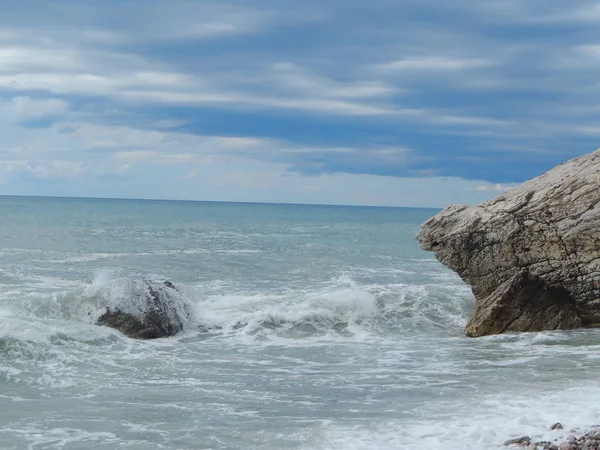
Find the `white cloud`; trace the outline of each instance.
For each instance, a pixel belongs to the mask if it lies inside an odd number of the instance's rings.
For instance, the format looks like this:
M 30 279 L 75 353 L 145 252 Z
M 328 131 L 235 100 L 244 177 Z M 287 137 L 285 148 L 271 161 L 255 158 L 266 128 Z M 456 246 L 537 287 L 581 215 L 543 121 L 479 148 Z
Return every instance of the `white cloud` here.
M 0 88 L 25 96 L 35 91 L 60 96 L 103 96 L 126 106 L 132 103 L 142 105 L 148 104 L 216 107 L 226 109 L 262 110 L 266 109 L 285 110 L 316 114 L 352 116 L 386 116 L 395 120 L 437 123 L 450 123 L 461 126 L 492 126 L 499 123 L 493 118 L 479 117 L 438 111 L 434 108 L 409 108 L 398 105 L 397 97 L 408 91 L 405 87 L 393 84 L 370 71 L 368 65 L 357 66 L 355 73 L 346 73 L 336 77 L 290 61 L 279 61 L 265 58 L 233 68 L 228 65 L 213 64 L 211 59 L 206 60 L 202 70 L 170 68 L 160 61 L 108 47 L 99 47 L 86 41 L 71 42 L 75 36 L 64 36 L 59 32 L 45 31 L 49 37 L 31 41 L 22 39 L 15 43 L 0 43 Z M 485 60 L 474 59 L 456 59 L 437 57 L 392 62 L 390 66 L 407 65 L 413 68 L 457 70 L 461 67 L 473 67 L 484 64 Z M 95 34 L 103 35 L 100 30 L 94 30 Z M 109 38 L 115 33 L 106 32 Z
M 419 71 L 430 71 L 434 72 L 453 71 L 462 71 L 490 67 L 498 64 L 493 60 L 478 58 L 454 58 L 442 56 L 434 57 L 417 57 L 398 60 L 382 64 L 375 66 L 379 70 L 388 72 Z
M 7 161 L 3 175 L 69 180 L 76 192 L 82 187 L 75 182 L 97 176 L 123 176 L 121 187 L 131 196 L 156 189 L 139 180 L 149 171 L 154 179 L 183 183 L 172 195 L 201 192 L 224 192 L 231 199 L 284 199 L 285 194 L 298 201 L 329 198 L 333 202 L 407 202 L 408 195 L 397 190 L 421 188 L 424 196 L 414 198 L 428 203 L 446 187 L 459 199 L 493 194 L 507 185 L 436 178 L 443 151 L 463 156 L 462 146 L 480 159 L 464 160 L 465 165 L 486 166 L 486 154 L 541 152 L 555 151 L 561 145 L 576 153 L 569 139 L 598 136 L 597 106 L 600 89 L 593 70 L 600 62 L 600 51 L 591 25 L 600 8 L 536 0 L 451 1 L 441 5 L 431 0 L 409 3 L 336 1 L 311 5 L 271 2 L 250 5 L 242 2 L 170 2 L 149 0 L 142 5 L 128 1 L 115 8 L 89 1 L 50 18 L 27 14 L 0 17 L 0 109 L 1 159 Z M 395 181 L 390 177 L 335 174 L 304 178 L 288 173 L 292 170 L 303 172 L 336 171 L 335 160 L 348 172 L 400 167 L 406 158 L 422 158 L 414 177 Z M 269 129 L 260 124 L 261 137 L 248 136 L 259 110 L 262 117 L 284 113 L 285 126 Z M 397 16 L 399 10 L 422 13 L 430 8 L 439 10 L 426 25 Z M 568 33 L 550 28 L 553 15 L 579 25 Z M 520 27 L 513 37 L 510 26 L 532 26 L 530 34 Z M 415 145 L 410 151 L 394 144 L 402 141 Z M 325 192 L 328 188 L 346 190 L 349 194 Z M 246 123 L 234 123 L 242 115 L 252 118 Z M 204 136 L 183 130 L 204 130 Z M 121 17 L 135 17 L 136 21 L 122 21 Z M 97 185 L 107 196 L 109 187 Z M 224 179 L 238 192 L 223 186 Z M 231 123 L 226 113 L 236 113 Z M 135 186 L 128 181 L 138 175 Z M 174 110 L 180 117 L 167 117 Z
M 473 189 L 485 182 L 446 177 L 408 177 L 400 178 L 371 175 L 340 174 L 324 174 L 316 176 L 305 176 L 287 173 L 285 164 L 260 162 L 234 157 L 225 162 L 218 162 L 209 165 L 200 163 L 193 165 L 193 169 L 181 173 L 176 165 L 161 166 L 159 173 L 148 166 L 138 168 L 127 166 L 114 166 L 111 173 L 118 177 L 119 183 L 106 183 L 103 179 L 110 172 L 95 170 L 90 166 L 68 161 L 53 161 L 48 165 L 26 163 L 13 172 L 27 173 L 44 182 L 44 195 L 61 195 L 66 184 L 68 191 L 81 196 L 162 199 L 268 202 L 389 206 L 442 207 L 452 203 L 466 203 L 475 204 L 490 198 L 497 192 Z M 4 181 L 4 191 L 9 194 L 23 194 L 27 187 L 13 184 L 10 171 Z M 58 187 L 48 183 L 58 178 L 64 182 Z
M 196 170 L 192 170 L 182 175 L 181 179 L 192 179 L 196 177 L 197 176 L 197 172 Z
M 465 188 L 470 191 L 481 192 L 489 192 L 502 193 L 516 186 L 516 184 L 504 184 L 496 183 L 482 182 L 479 184 L 477 184 L 471 187 Z
M 560 11 L 556 13 L 543 15 L 537 18 L 537 21 L 549 23 L 593 23 L 600 22 L 600 4 L 593 2 L 587 2 L 587 5 L 581 7 L 573 5 L 569 9 Z
M 591 125 L 589 126 L 580 126 L 576 127 L 577 131 L 584 134 L 594 136 L 600 136 L 600 126 L 595 125 Z
M 7 172 L 12 173 L 27 172 L 32 174 L 37 178 L 49 179 L 62 178 L 74 178 L 82 175 L 88 172 L 88 167 L 83 163 L 79 161 L 57 160 L 53 160 L 46 162 L 34 162 L 27 160 L 16 160 L 12 161 L 5 161 Z
M 118 152 L 113 154 L 113 159 L 120 161 L 125 161 L 129 163 L 142 163 L 165 164 L 188 164 L 192 162 L 205 162 L 210 161 L 210 157 L 206 158 L 200 157 L 196 155 L 188 153 L 161 153 L 156 151 L 140 150 L 134 151 Z
M 95 178 L 101 178 L 107 176 L 124 176 L 130 171 L 131 167 L 129 164 L 102 164 L 96 165 L 76 160 L 62 160 L 58 159 L 48 160 L 29 160 L 0 160 L 0 164 L 4 166 L 7 177 L 3 180 L 6 182 L 10 179 L 10 175 L 23 173 L 32 175 L 34 178 L 44 180 L 69 180 L 72 182 L 84 183 L 90 180 L 90 177 Z M 44 192 L 43 194 L 52 195 Z
M 134 2 L 118 2 L 82 3 L 72 8 L 61 8 L 56 5 L 50 11 L 57 14 L 46 21 L 39 19 L 45 8 L 32 8 L 25 17 L 19 16 L 20 27 L 10 20 L 0 32 L 0 40 L 11 40 L 24 34 L 34 41 L 47 33 L 63 39 L 82 41 L 89 44 L 118 45 L 165 42 L 176 40 L 210 40 L 241 34 L 262 33 L 274 26 L 278 26 L 288 21 L 286 15 L 272 9 L 266 9 L 258 5 L 247 6 L 224 2 L 207 0 L 200 2 L 189 1 L 167 2 L 160 0 L 146 0 L 141 4 Z M 297 17 L 301 20 L 310 20 L 311 14 L 302 13 L 302 9 L 297 9 Z M 110 24 L 110 29 L 102 28 L 99 24 Z M 134 17 L 135 20 L 120 20 L 124 17 Z M 11 12 L 23 9 L 15 6 Z
M 80 52 L 58 44 L 50 45 L 30 46 L 23 44 L 19 45 L 4 45 L 0 46 L 0 73 L 5 74 L 14 74 L 31 70 L 39 71 L 44 69 L 51 70 L 59 69 L 65 71 L 81 69 L 85 69 Z
M 259 80 L 250 83 L 246 80 L 232 78 L 228 72 L 210 71 L 202 75 L 180 72 L 165 71 L 138 56 L 106 51 L 69 49 L 66 43 L 39 47 L 0 47 L 0 88 L 22 92 L 39 91 L 62 95 L 100 95 L 112 98 L 147 103 L 159 103 L 189 105 L 212 105 L 231 107 L 292 109 L 352 115 L 377 115 L 394 113 L 392 108 L 375 104 L 363 103 L 364 99 L 387 97 L 397 90 L 380 81 L 374 80 L 339 82 L 315 75 L 284 63 L 264 67 L 255 76 Z
M 567 60 L 572 64 L 580 65 L 588 65 L 593 64 L 597 65 L 600 61 L 600 44 L 587 44 L 585 45 L 575 46 L 572 50 L 572 54 L 570 59 Z
M 21 120 L 47 118 L 48 117 L 64 116 L 68 109 L 68 104 L 66 101 L 58 99 L 48 99 L 38 100 L 23 96 L 21 96 L 12 98 L 12 102 L 16 114 Z
M 5 169 L 2 180 L 6 192 L 16 194 L 31 193 L 22 184 L 24 175 L 45 183 L 42 192 L 46 195 L 63 195 L 63 191 L 51 184 L 55 180 L 61 180 L 60 189 L 70 189 L 71 195 L 193 199 L 198 200 L 258 201 L 417 206 L 441 206 L 447 201 L 470 201 L 486 198 L 490 192 L 464 190 L 482 183 L 438 177 L 422 177 L 402 178 L 337 173 L 314 176 L 303 176 L 289 172 L 290 163 L 260 161 L 286 157 L 299 158 L 313 154 L 354 155 L 398 164 L 414 152 L 409 149 L 397 146 L 352 147 L 336 146 L 304 146 L 270 138 L 215 136 L 202 136 L 166 129 L 150 130 L 131 127 L 93 124 L 84 121 L 70 122 L 57 122 L 52 127 L 28 129 L 6 123 L 0 125 L 0 131 L 12 137 L 0 148 L 1 164 Z M 117 181 L 106 184 L 107 177 Z
M 380 80 L 354 81 L 340 81 L 326 76 L 314 74 L 305 68 L 289 62 L 278 62 L 273 65 L 272 70 L 268 71 L 261 76 L 262 82 L 273 83 L 279 90 L 292 92 L 298 95 L 307 96 L 342 98 L 362 98 L 387 97 L 398 92 L 398 89 Z
M 229 164 L 225 173 L 224 168 L 214 167 L 208 169 L 199 167 L 193 177 L 185 180 L 192 189 L 186 191 L 195 193 L 185 199 L 237 201 L 283 202 L 302 203 L 388 206 L 441 207 L 454 203 L 479 203 L 496 195 L 496 191 L 480 191 L 471 188 L 486 182 L 447 177 L 387 177 L 372 175 L 341 174 L 324 174 L 317 176 L 303 176 L 286 173 L 282 165 L 258 162 L 243 163 L 235 161 Z M 211 192 L 211 199 L 202 195 L 207 192 Z

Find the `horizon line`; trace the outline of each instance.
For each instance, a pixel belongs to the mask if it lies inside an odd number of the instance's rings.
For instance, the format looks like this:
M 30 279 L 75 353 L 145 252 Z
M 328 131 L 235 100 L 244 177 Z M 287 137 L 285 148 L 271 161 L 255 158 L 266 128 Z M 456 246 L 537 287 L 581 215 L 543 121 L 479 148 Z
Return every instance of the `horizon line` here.
M 302 203 L 288 202 L 271 202 L 249 201 L 234 201 L 212 200 L 176 199 L 141 198 L 119 197 L 96 197 L 80 196 L 30 195 L 8 194 L 0 194 L 0 199 L 5 198 L 19 198 L 42 199 L 63 199 L 86 200 L 102 200 L 125 201 L 169 202 L 209 203 L 222 203 L 231 204 L 254 205 L 270 205 L 293 206 L 309 206 L 332 207 L 376 208 L 397 209 L 423 209 L 440 210 L 444 207 L 408 206 L 363 205 L 351 204 Z

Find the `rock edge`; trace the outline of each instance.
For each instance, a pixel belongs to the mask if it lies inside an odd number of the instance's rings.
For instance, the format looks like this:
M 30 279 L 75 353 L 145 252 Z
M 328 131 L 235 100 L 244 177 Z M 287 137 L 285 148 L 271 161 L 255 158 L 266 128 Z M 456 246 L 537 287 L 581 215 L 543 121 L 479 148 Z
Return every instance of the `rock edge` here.
M 476 300 L 475 310 L 466 330 L 467 335 L 475 337 L 512 331 L 535 331 L 579 328 L 600 325 L 600 197 L 600 148 L 594 152 L 571 160 L 491 200 L 477 206 L 451 205 L 423 224 L 417 237 L 422 249 L 433 252 L 440 262 L 454 271 L 471 286 Z

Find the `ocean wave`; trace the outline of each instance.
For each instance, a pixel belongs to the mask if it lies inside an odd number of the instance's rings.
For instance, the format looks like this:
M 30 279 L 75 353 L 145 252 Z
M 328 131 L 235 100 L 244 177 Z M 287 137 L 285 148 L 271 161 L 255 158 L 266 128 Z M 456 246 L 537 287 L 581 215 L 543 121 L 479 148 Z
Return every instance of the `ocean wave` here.
M 311 337 L 339 337 L 350 339 L 397 337 L 406 334 L 432 333 L 436 330 L 462 330 L 472 307 L 470 292 L 464 290 L 431 285 L 420 286 L 403 284 L 373 285 L 358 285 L 350 276 L 345 275 L 333 280 L 327 285 L 318 289 L 294 290 L 278 294 L 258 294 L 230 293 L 210 296 L 204 300 L 196 303 L 197 315 L 208 330 L 213 329 L 226 334 L 251 335 L 262 339 L 277 338 L 297 339 Z
M 310 288 L 294 289 L 272 293 L 249 292 L 224 284 L 210 285 L 210 296 L 204 293 L 203 285 L 176 284 L 178 296 L 182 303 L 190 306 L 194 312 L 191 316 L 178 311 L 178 315 L 185 319 L 184 334 L 194 333 L 253 338 L 257 340 L 323 338 L 351 340 L 386 338 L 443 331 L 461 332 L 472 307 L 472 299 L 469 291 L 459 285 L 359 284 L 347 274 Z M 148 309 L 146 287 L 143 279 L 124 278 L 110 272 L 100 272 L 91 283 L 72 288 L 73 283 L 66 284 L 67 289 L 40 294 L 25 290 L 17 315 L 30 315 L 34 318 L 92 324 L 109 308 L 139 315 Z

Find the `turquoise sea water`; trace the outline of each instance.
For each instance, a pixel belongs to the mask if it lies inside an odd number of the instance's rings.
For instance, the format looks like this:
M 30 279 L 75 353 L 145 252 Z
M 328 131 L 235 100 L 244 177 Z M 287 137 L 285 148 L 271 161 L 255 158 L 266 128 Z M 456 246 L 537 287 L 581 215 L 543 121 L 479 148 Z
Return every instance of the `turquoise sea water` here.
M 503 440 L 522 434 L 555 439 L 561 431 L 547 431 L 550 424 L 561 420 L 566 428 L 593 425 L 600 416 L 598 377 L 600 373 L 600 330 L 498 336 L 473 340 L 463 336 L 462 330 L 473 308 L 470 289 L 426 252 L 422 252 L 414 239 L 418 226 L 437 211 L 418 209 L 116 200 L 0 197 L 0 449 L 500 449 Z M 121 297 L 124 281 L 145 279 L 173 281 L 194 307 L 194 321 L 177 337 L 138 342 L 94 323 L 102 310 L 97 298 Z

